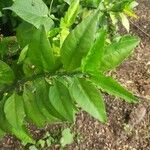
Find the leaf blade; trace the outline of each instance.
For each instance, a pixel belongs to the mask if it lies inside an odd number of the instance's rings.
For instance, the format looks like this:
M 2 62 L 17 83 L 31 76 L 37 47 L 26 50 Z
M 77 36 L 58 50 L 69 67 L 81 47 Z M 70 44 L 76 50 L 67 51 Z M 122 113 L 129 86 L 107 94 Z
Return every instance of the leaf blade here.
M 62 115 L 63 115 L 64 118 L 69 121 L 72 122 L 74 121 L 74 112 L 73 101 L 70 95 L 68 88 L 60 81 L 55 79 L 54 82 L 54 86 L 50 87 L 49 94 L 49 99 L 54 108 Z
M 46 83 L 44 79 L 39 79 L 39 80 L 37 79 L 34 83 L 34 85 L 36 89 L 36 95 L 35 93 L 36 100 L 38 107 L 41 112 L 45 117 L 47 119 L 47 123 L 52 123 L 60 121 L 61 120 L 57 119 L 54 115 L 53 117 L 53 110 L 48 111 L 50 110 L 48 108 L 45 104 L 45 101 L 49 101 L 48 92 L 48 86 L 47 88 Z M 48 105 L 50 105 L 49 102 Z
M 23 104 L 23 101 L 21 97 L 14 93 L 14 94 L 9 97 L 5 103 L 4 109 L 5 115 L 6 113 L 6 118 L 9 120 L 10 124 L 14 126 L 16 128 L 17 128 L 23 125 L 23 123 L 25 115 Z
M 119 14 L 121 19 L 122 24 L 125 28 L 127 31 L 128 33 L 130 30 L 130 25 L 129 21 L 127 17 L 124 13 L 121 13 Z
M 13 71 L 6 63 L 0 60 L 0 89 L 6 87 L 4 86 L 12 84 L 15 78 Z
M 139 39 L 137 37 L 129 36 L 124 36 L 119 42 L 113 43 L 105 47 L 105 51 L 104 55 L 101 60 L 100 65 L 100 71 L 103 72 L 108 71 L 115 68 L 116 67 L 121 63 L 122 63 L 124 59 L 125 59 L 131 54 L 133 50 L 139 43 Z
M 95 38 L 95 34 L 97 26 L 96 27 L 99 14 L 99 11 L 96 11 L 96 12 L 88 17 L 84 20 L 73 30 L 72 31 L 67 37 L 64 42 L 61 49 L 61 55 L 63 64 L 65 69 L 68 70 L 73 70 L 79 67 L 80 67 L 82 58 L 85 56 L 91 47 Z
M 68 9 L 64 17 L 63 19 L 62 17 L 60 24 L 60 28 L 62 29 L 60 33 L 60 45 L 62 46 L 63 43 L 67 36 L 68 36 L 69 32 L 69 27 L 74 23 L 79 11 L 79 5 L 80 7 L 79 2 L 79 0 L 75 0 L 77 1 L 72 1 L 71 4 Z
M 37 105 L 35 98 L 35 88 L 31 85 L 33 84 L 29 84 L 24 86 L 23 99 L 25 112 L 28 119 L 30 120 L 39 127 L 43 127 L 45 125 L 46 121 L 46 119 L 40 111 Z
M 133 94 L 128 91 L 123 87 L 116 81 L 110 77 L 107 77 L 100 73 L 98 74 L 94 74 L 92 75 L 90 80 L 95 83 L 98 87 L 110 94 L 121 98 L 130 103 L 136 103 L 138 102 L 138 98 L 136 98 Z
M 72 144 L 74 140 L 73 139 L 74 136 L 71 132 L 69 128 L 67 128 L 62 131 L 62 136 L 60 140 L 61 146 L 64 147 L 68 144 Z
M 15 0 L 13 5 L 10 7 L 4 9 L 9 9 L 13 11 L 20 17 L 26 21 L 32 24 L 37 28 L 41 27 L 40 26 L 40 25 L 44 25 L 47 31 L 48 30 L 51 28 L 51 27 L 53 23 L 52 19 L 48 17 L 48 9 L 45 3 L 41 0 L 31 1 L 33 0 L 25 0 L 27 1 L 21 0 Z
M 76 102 L 80 105 L 80 107 L 91 115 L 95 118 L 99 120 L 104 123 L 107 119 L 105 107 L 101 93 L 96 89 L 94 85 L 90 82 L 83 79 L 78 79 L 80 78 L 76 79 L 72 86 L 70 90 L 71 90 L 71 93 Z
M 46 32 L 43 25 L 41 28 L 36 30 L 36 32 L 34 32 L 31 42 L 29 45 L 28 50 L 27 56 L 34 65 L 38 67 L 42 70 L 47 71 L 52 71 L 54 66 L 54 58 L 52 49 L 49 41 L 46 35 Z
M 27 132 L 24 127 L 24 119 L 26 115 L 25 114 L 23 103 L 23 98 L 15 93 L 12 95 L 6 100 L 4 108 L 5 115 L 9 123 L 10 123 L 13 128 L 11 128 L 12 133 L 21 140 L 22 140 L 26 143 L 34 143 L 34 141 L 31 137 Z
M 88 53 L 85 59 L 84 61 L 83 59 L 83 69 L 81 69 L 85 72 L 92 72 L 90 71 L 95 72 L 95 71 L 97 72 L 99 68 L 100 64 L 100 61 L 104 53 L 104 47 L 106 35 L 106 31 L 103 29 L 102 28 L 99 32 L 99 36 L 94 44 Z

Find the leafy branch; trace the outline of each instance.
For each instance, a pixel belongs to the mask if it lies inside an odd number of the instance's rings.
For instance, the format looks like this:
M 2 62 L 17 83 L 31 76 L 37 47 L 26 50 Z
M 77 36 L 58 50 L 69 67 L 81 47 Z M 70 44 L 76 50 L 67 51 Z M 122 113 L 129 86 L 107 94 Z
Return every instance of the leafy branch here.
M 129 22 L 126 16 L 125 12 L 131 15 L 135 16 L 132 10 L 133 4 L 131 0 L 115 0 L 112 2 L 95 0 L 97 1 L 82 1 L 76 0 L 68 1 L 50 1 L 50 10 L 48 9 L 49 4 L 45 3 L 41 0 L 37 0 L 33 2 L 33 0 L 15 0 L 12 6 L 5 8 L 6 12 L 8 9 L 14 12 L 22 21 L 17 28 L 16 32 L 17 44 L 23 51 L 16 51 L 18 58 L 12 58 L 11 62 L 4 58 L 7 54 L 6 40 L 2 40 L 0 55 L 3 60 L 0 60 L 0 90 L 0 98 L 4 100 L 0 100 L 0 137 L 3 137 L 7 133 L 13 134 L 25 143 L 35 143 L 34 139 L 30 135 L 25 127 L 26 122 L 30 121 L 40 128 L 42 128 L 47 124 L 59 122 L 74 122 L 79 107 L 104 124 L 107 120 L 107 116 L 105 104 L 101 90 L 115 96 L 121 98 L 130 103 L 138 103 L 138 98 L 112 78 L 107 76 L 107 72 L 117 67 L 132 54 L 133 50 L 139 43 L 139 38 L 128 35 L 115 37 L 114 32 L 109 32 L 110 26 L 117 27 L 118 16 L 120 16 L 122 23 L 129 32 Z M 45 79 L 52 79 L 52 87 Z M 19 74 L 23 79 L 19 79 L 16 70 L 20 70 Z M 53 17 L 51 18 L 49 14 L 50 12 Z M 21 93 L 17 90 L 21 88 Z M 8 96 L 4 96 L 6 92 Z M 112 35 L 111 40 L 109 37 Z
M 33 81 L 40 78 L 46 78 L 61 77 L 66 77 L 81 76 L 86 76 L 86 74 L 79 71 L 69 72 L 64 71 L 64 72 L 48 73 L 44 73 L 33 75 L 34 76 L 24 78 L 20 80 L 15 81 L 12 85 L 7 86 L 2 90 L 0 91 L 0 95 L 5 95 L 3 94 L 8 93 L 10 92 L 15 90 L 13 89 L 18 89 L 18 88 L 23 86 L 26 82 L 31 81 Z

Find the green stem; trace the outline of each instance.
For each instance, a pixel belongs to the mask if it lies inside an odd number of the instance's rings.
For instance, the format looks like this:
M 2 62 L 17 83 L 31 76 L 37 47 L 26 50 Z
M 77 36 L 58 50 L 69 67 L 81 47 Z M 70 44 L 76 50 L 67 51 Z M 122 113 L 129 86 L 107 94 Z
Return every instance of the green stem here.
M 49 13 L 49 17 L 51 14 L 52 7 L 54 0 L 52 0 L 50 4 Z

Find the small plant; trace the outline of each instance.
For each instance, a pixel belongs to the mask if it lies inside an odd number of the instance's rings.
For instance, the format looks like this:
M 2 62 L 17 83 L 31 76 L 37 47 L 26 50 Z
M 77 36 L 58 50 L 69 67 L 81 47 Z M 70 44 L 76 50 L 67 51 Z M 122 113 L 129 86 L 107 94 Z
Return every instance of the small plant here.
M 123 126 L 124 130 L 127 135 L 131 135 L 133 130 L 133 127 L 129 124 L 123 124 Z
M 70 144 L 72 144 L 74 140 L 74 134 L 72 133 L 71 132 L 70 128 L 66 128 L 62 130 L 61 135 L 59 138 L 52 137 L 50 133 L 48 132 L 46 132 L 45 136 L 37 141 L 34 145 L 29 146 L 29 150 L 33 150 L 44 149 L 46 147 L 50 147 L 54 144 L 59 144 L 61 150 L 62 149 L 67 145 Z
M 18 47 L 13 51 L 10 37 L 2 37 L 0 45 L 0 105 L 0 136 L 2 137 L 7 133 L 13 134 L 25 143 L 35 143 L 35 141 L 31 136 L 26 127 L 26 122 L 32 122 L 41 129 L 47 124 L 62 122 L 74 122 L 76 114 L 80 107 L 94 117 L 103 123 L 107 121 L 107 116 L 105 108 L 105 104 L 101 92 L 102 91 L 121 98 L 130 103 L 134 103 L 138 102 L 138 98 L 128 91 L 112 78 L 107 76 L 107 72 L 119 66 L 126 58 L 130 56 L 134 49 L 139 43 L 139 38 L 128 35 L 115 37 L 112 26 L 116 26 L 113 19 L 120 14 L 125 19 L 125 14 L 134 15 L 132 9 L 135 3 L 133 0 L 124 0 L 109 2 L 109 0 L 83 1 L 76 0 L 68 1 L 45 1 L 45 3 L 41 0 L 14 0 L 12 6 L 5 5 L 2 16 L 8 11 L 12 20 L 19 20 L 19 26 L 13 30 L 17 33 L 13 38 Z M 67 129 L 62 136 L 71 138 L 71 135 Z M 126 18 L 123 23 L 129 31 L 128 23 Z M 63 147 L 66 143 L 62 138 L 61 142 Z M 44 145 L 43 140 L 39 144 Z M 113 22 L 109 23 L 111 17 Z M 114 32 L 118 33 L 116 28 Z
M 60 140 L 60 143 L 62 148 L 69 144 L 72 144 L 74 140 L 74 138 L 73 140 L 74 136 L 71 132 L 69 128 L 67 128 L 62 131 L 62 136 Z

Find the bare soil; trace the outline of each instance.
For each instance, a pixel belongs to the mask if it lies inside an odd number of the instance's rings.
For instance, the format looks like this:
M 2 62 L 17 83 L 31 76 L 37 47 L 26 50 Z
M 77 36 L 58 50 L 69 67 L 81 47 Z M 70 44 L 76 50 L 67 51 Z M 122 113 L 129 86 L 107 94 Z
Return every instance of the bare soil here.
M 135 51 L 134 55 L 129 59 L 122 64 L 116 71 L 110 72 L 111 75 L 119 81 L 127 88 L 132 91 L 141 98 L 141 102 L 138 104 L 129 104 L 117 98 L 104 94 L 106 102 L 108 117 L 108 124 L 102 124 L 88 115 L 86 112 L 82 112 L 78 115 L 75 124 L 71 127 L 75 134 L 75 140 L 73 144 L 67 146 L 64 150 L 150 150 L 150 38 L 147 36 L 150 35 L 150 4 L 149 0 L 139 0 L 139 5 L 137 9 L 137 13 L 140 18 L 137 20 L 132 20 L 131 28 L 132 34 L 138 35 L 141 39 L 141 42 L 139 46 Z M 0 143 L 0 150 L 16 150 L 20 149 L 20 143 L 13 137 L 7 135 Z M 46 130 L 53 134 L 59 137 L 62 126 L 60 125 L 54 126 L 48 126 Z M 41 138 L 45 131 L 40 131 L 33 127 L 30 128 L 34 131 L 34 134 L 37 139 Z M 45 148 L 44 150 L 58 150 L 60 145 L 56 144 L 49 148 Z M 141 29 L 147 34 L 149 35 L 144 34 Z

